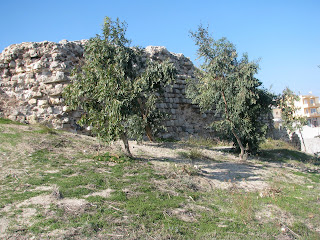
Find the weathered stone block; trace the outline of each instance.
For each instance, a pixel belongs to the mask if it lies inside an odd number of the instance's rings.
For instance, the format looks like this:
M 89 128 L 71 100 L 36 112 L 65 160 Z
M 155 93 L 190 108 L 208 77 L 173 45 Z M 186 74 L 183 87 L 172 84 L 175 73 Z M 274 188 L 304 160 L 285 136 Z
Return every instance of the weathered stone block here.
M 38 117 L 37 116 L 33 114 L 34 115 L 30 115 L 26 117 L 26 121 L 31 124 L 36 124 L 38 121 Z
M 181 93 L 180 92 L 180 90 L 178 89 L 174 89 L 174 93 L 177 94 Z
M 29 105 L 37 105 L 37 99 L 30 99 L 28 102 Z
M 39 62 L 34 63 L 32 67 L 33 70 L 37 72 L 41 70 L 42 68 L 42 63 L 38 61 Z
M 55 97 L 50 97 L 49 100 L 50 104 L 53 105 L 57 105 L 61 103 L 61 101 L 59 97 L 53 96 Z
M 32 58 L 38 57 L 38 53 L 35 49 L 31 49 L 28 53 L 28 55 Z
M 39 107 L 43 107 L 48 105 L 48 101 L 46 100 L 38 100 L 38 105 Z
M 35 92 L 33 92 L 32 95 L 33 98 L 41 98 L 42 97 L 42 93 L 39 91 Z
M 195 133 L 194 132 L 194 129 L 192 128 L 187 128 L 186 131 L 187 132 L 191 134 Z
M 15 68 L 16 66 L 16 65 L 15 61 L 11 61 L 9 64 L 10 69 L 11 68 Z

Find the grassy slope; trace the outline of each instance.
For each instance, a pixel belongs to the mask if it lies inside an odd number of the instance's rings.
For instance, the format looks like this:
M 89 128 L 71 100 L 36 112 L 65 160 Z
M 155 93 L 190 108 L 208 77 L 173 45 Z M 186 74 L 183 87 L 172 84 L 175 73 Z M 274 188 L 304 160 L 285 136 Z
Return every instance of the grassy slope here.
M 280 143 L 265 145 L 261 160 L 253 159 L 247 164 L 257 164 L 268 170 L 270 161 L 274 163 L 288 164 L 289 168 L 280 168 L 270 174 L 268 182 L 271 187 L 263 191 L 247 192 L 238 188 L 236 184 L 228 189 L 206 189 L 195 182 L 195 177 L 201 175 L 201 171 L 189 165 L 187 169 L 182 165 L 172 163 L 163 169 L 147 159 L 130 159 L 111 153 L 107 147 L 102 147 L 95 139 L 52 130 L 44 127 L 16 125 L 12 122 L 0 119 L 0 162 L 1 166 L 0 183 L 0 237 L 15 238 L 43 238 L 90 239 L 94 237 L 104 239 L 273 239 L 277 238 L 294 239 L 319 239 L 320 213 L 320 179 L 319 174 L 307 170 L 317 169 L 318 160 L 295 151 Z M 180 154 L 181 158 L 201 157 L 198 146 L 187 154 Z M 292 178 L 300 180 L 291 182 Z

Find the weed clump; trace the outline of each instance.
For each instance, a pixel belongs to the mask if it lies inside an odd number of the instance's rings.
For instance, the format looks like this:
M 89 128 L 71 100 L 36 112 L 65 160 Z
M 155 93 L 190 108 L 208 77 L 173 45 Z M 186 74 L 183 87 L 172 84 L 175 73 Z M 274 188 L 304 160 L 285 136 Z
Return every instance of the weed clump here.
M 183 158 L 187 158 L 192 160 L 199 159 L 204 159 L 207 157 L 199 150 L 194 148 L 186 152 L 178 152 L 178 155 Z
M 52 196 L 56 199 L 58 200 L 63 198 L 63 196 L 60 190 L 59 191 L 59 187 L 56 185 L 54 185 L 51 195 Z

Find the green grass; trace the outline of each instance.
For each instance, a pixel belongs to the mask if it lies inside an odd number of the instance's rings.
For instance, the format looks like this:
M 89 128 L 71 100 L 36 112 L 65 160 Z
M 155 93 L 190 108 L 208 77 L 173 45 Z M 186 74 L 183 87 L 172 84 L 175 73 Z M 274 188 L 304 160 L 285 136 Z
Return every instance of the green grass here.
M 50 153 L 48 149 L 41 149 L 36 151 L 31 154 L 32 162 L 35 163 L 41 163 L 39 164 L 48 163 L 50 161 L 49 158 Z
M 302 176 L 309 179 L 310 180 L 314 183 L 320 183 L 320 174 L 318 173 L 307 173 L 299 172 L 296 171 L 292 173 L 298 176 Z
M 10 124 L 21 125 L 25 125 L 25 124 L 15 121 L 9 120 L 11 119 L 0 118 L 0 124 Z
M 268 138 L 270 139 L 266 139 L 265 141 L 260 144 L 260 148 L 264 150 L 273 150 L 280 149 L 295 150 L 294 147 L 289 144 L 289 143 L 282 140 L 275 140 Z
M 268 161 L 287 162 L 294 160 L 295 161 L 307 163 L 320 164 L 320 160 L 309 154 L 304 153 L 294 149 L 290 144 L 281 140 L 276 140 L 268 139 L 260 145 L 259 156 L 264 160 Z
M 8 191 L 6 193 L 2 193 L 1 199 L 0 202 L 0 208 L 3 208 L 9 204 L 16 202 L 20 202 L 28 199 L 39 195 L 45 192 L 43 191 L 26 192 Z
M 261 149 L 259 156 L 265 159 L 266 160 L 270 161 L 287 162 L 293 160 L 301 162 L 312 162 L 314 161 L 314 157 L 308 154 L 294 150 L 284 149 L 265 150 Z
M 0 142 L 3 143 L 11 145 L 13 147 L 17 145 L 21 140 L 21 139 L 23 136 L 23 134 L 19 132 L 12 132 L 8 133 L 2 132 L 0 130 Z
M 128 157 L 124 155 L 113 155 L 108 152 L 107 153 L 100 155 L 94 156 L 93 159 L 100 161 L 104 161 L 111 162 L 120 163 L 129 162 L 133 160 Z
M 39 125 L 40 129 L 34 131 L 34 132 L 42 134 L 51 134 L 53 135 L 58 134 L 58 130 L 52 129 L 54 128 L 49 128 L 48 126 L 44 125 Z

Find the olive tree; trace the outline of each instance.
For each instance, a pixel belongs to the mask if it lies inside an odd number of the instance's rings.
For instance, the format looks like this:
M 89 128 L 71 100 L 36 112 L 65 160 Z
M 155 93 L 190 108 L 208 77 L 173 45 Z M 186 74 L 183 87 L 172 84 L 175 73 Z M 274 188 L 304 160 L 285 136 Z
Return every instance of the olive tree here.
M 222 116 L 220 121 L 213 121 L 212 125 L 224 138 L 233 139 L 235 144 L 240 151 L 240 158 L 244 159 L 246 147 L 249 152 L 255 152 L 258 148 L 259 142 L 264 138 L 267 127 L 262 120 L 263 115 L 271 111 L 269 106 L 272 100 L 272 96 L 265 90 L 259 88 L 262 84 L 258 79 L 254 77 L 258 70 L 258 64 L 254 62 L 250 62 L 246 53 L 239 59 L 235 46 L 225 38 L 217 40 L 210 36 L 207 29 L 200 25 L 197 31 L 190 33 L 198 48 L 197 55 L 203 62 L 196 73 L 196 79 L 188 81 L 187 88 L 187 96 L 190 97 L 195 104 L 199 104 L 201 110 L 206 111 L 215 111 L 216 115 Z
M 140 139 L 146 133 L 150 140 L 153 140 L 153 134 L 156 130 L 161 120 L 162 114 L 156 109 L 155 104 L 162 95 L 162 90 L 164 86 L 171 83 L 175 78 L 175 69 L 172 63 L 167 61 L 159 62 L 150 61 L 143 59 L 143 50 L 137 47 L 130 47 L 130 42 L 125 35 L 127 27 L 126 23 L 119 20 L 113 21 L 106 16 L 102 31 L 102 35 L 97 35 L 89 40 L 85 47 L 83 62 L 74 70 L 72 83 L 65 90 L 64 95 L 66 102 L 72 110 L 82 109 L 84 113 L 78 123 L 81 125 L 91 126 L 94 133 L 107 142 L 119 139 L 123 141 L 127 155 L 132 156 L 129 149 L 128 138 Z

